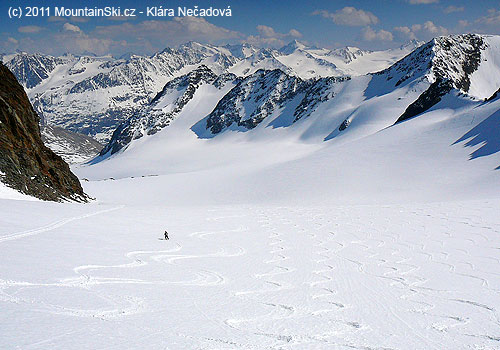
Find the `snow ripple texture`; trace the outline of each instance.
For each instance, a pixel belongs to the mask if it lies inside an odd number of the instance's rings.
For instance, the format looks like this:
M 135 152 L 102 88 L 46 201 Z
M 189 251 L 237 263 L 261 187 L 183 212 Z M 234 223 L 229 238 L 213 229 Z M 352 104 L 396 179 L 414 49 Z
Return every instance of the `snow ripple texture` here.
M 183 209 L 77 206 L 60 211 L 60 207 L 43 207 L 48 217 L 60 219 L 31 229 L 20 224 L 0 237 L 2 260 L 0 271 L 0 348 L 39 349 L 106 349 L 111 348 L 148 349 L 498 349 L 500 345 L 500 222 L 497 215 L 498 201 L 404 205 L 333 207 L 212 207 Z M 13 217 L 38 203 L 16 202 Z M 164 229 L 169 229 L 171 240 L 160 239 Z

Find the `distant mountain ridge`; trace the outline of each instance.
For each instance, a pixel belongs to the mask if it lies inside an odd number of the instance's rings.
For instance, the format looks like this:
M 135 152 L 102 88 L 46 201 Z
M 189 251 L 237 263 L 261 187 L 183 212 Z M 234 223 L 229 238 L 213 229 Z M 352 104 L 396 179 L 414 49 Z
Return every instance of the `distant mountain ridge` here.
M 103 148 L 103 145 L 87 135 L 71 132 L 67 130 L 56 126 L 46 125 L 41 125 L 40 129 L 43 142 L 48 147 L 55 153 L 59 155 L 69 164 L 79 163 L 90 160 L 100 153 Z
M 500 78 L 492 79 L 488 73 L 500 72 L 500 67 L 494 63 L 500 61 L 500 37 L 470 34 L 464 35 L 440 37 L 420 46 L 385 70 L 371 74 L 350 77 L 346 76 L 303 79 L 279 69 L 257 71 L 244 77 L 224 74 L 219 76 L 206 65 L 168 83 L 144 111 L 121 124 L 100 156 L 108 156 L 126 148 L 135 140 L 155 134 L 167 127 L 183 114 L 193 96 L 198 95 L 197 104 L 214 96 L 200 91 L 203 86 L 213 85 L 215 81 L 223 81 L 227 92 L 220 96 L 210 111 L 190 109 L 190 115 L 197 114 L 197 121 L 191 125 L 191 130 L 200 138 L 211 138 L 227 131 L 247 132 L 255 129 L 300 128 L 307 123 L 310 135 L 319 134 L 325 140 L 348 135 L 352 138 L 360 137 L 419 115 L 434 107 L 448 94 L 452 98 L 464 98 L 472 102 L 487 99 L 500 88 Z M 344 51 L 363 57 L 371 53 L 349 49 Z M 303 48 L 297 45 L 290 45 L 285 51 L 293 47 L 295 53 Z M 193 81 L 194 76 L 196 84 L 187 84 Z
M 201 65 L 205 65 L 216 74 L 231 73 L 239 77 L 246 77 L 260 70 L 280 69 L 288 75 L 306 79 L 334 76 L 353 76 L 365 74 L 367 70 L 374 71 L 389 67 L 393 62 L 412 51 L 408 47 L 376 52 L 372 52 L 351 48 L 351 56 L 347 57 L 344 51 L 308 47 L 296 40 L 278 50 L 274 49 L 261 49 L 248 44 L 214 46 L 191 42 L 185 44 L 176 49 L 167 48 L 151 56 L 128 54 L 119 59 L 108 56 L 97 57 L 93 55 L 76 56 L 69 54 L 60 57 L 38 54 L 19 53 L 2 57 L 5 63 L 26 89 L 29 97 L 36 110 L 46 124 L 61 127 L 71 131 L 91 136 L 102 142 L 107 141 L 118 126 L 129 118 L 141 113 L 161 90 L 168 81 L 188 73 Z

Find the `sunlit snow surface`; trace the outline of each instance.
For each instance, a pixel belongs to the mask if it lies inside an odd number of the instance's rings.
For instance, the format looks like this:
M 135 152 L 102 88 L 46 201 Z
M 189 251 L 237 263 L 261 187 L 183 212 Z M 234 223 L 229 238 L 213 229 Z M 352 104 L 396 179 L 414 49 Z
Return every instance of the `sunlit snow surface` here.
M 2 256 L 0 271 L 0 348 L 11 349 L 381 349 L 499 349 L 500 239 L 499 200 L 466 201 L 445 203 L 369 206 L 258 206 L 154 207 L 104 204 L 68 205 L 2 200 L 0 205 L 10 207 L 10 218 L 1 222 L 0 248 Z M 165 228 L 170 232 L 170 241 L 159 240 Z M 33 213 L 26 221 L 26 212 Z
M 180 157 L 163 166 L 171 174 L 140 177 L 141 168 L 130 170 L 134 177 L 82 181 L 87 191 L 101 200 L 88 205 L 1 200 L 0 241 L 0 349 L 409 349 L 498 349 L 500 342 L 500 224 L 497 173 L 491 168 L 499 159 L 467 160 L 468 149 L 448 143 L 442 129 L 443 142 L 456 152 L 443 152 L 441 143 L 429 144 L 435 156 L 426 169 L 417 154 L 430 158 L 427 138 L 421 138 L 424 151 L 414 150 L 406 164 L 397 154 L 389 157 L 396 164 L 384 163 L 380 156 L 391 152 L 374 152 L 369 174 L 358 174 L 366 163 L 361 154 L 377 145 L 387 151 L 381 140 L 390 140 L 390 132 L 352 148 L 350 164 L 340 147 L 329 147 L 312 153 L 309 145 L 300 154 L 298 146 L 276 148 L 267 155 L 263 146 L 246 149 L 237 143 L 224 154 L 217 146 L 208 147 L 205 158 L 213 151 L 222 164 L 209 159 L 187 158 L 209 169 L 183 168 Z M 424 182 L 445 153 L 449 157 L 425 192 Z M 286 154 L 286 149 L 305 157 L 277 164 L 276 154 Z M 432 202 L 402 192 L 404 180 L 416 187 L 412 190 L 430 198 Z M 336 159 L 353 178 L 341 180 L 345 172 L 323 165 Z M 381 204 L 340 204 L 346 198 L 363 203 L 363 195 Z M 448 185 L 444 181 L 459 163 L 464 171 L 454 173 Z M 399 142 L 401 152 L 408 152 L 410 143 Z M 478 171 L 476 188 L 469 182 L 476 177 L 471 169 Z M 482 197 L 475 200 L 453 198 L 452 190 L 457 197 Z M 170 241 L 162 240 L 164 229 L 169 231 Z M 248 169 L 259 169 L 260 180 Z M 232 168 L 222 162 L 232 157 Z M 472 188 L 456 190 L 461 183 Z M 383 196 L 392 188 L 392 196 Z M 420 166 L 421 171 L 409 177 Z

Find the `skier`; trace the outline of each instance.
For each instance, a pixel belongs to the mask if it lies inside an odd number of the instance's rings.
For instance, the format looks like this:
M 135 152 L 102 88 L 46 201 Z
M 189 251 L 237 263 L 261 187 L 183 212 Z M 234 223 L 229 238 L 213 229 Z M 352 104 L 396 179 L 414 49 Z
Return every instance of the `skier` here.
M 166 230 L 164 233 L 164 238 L 165 240 L 169 240 L 168 232 Z

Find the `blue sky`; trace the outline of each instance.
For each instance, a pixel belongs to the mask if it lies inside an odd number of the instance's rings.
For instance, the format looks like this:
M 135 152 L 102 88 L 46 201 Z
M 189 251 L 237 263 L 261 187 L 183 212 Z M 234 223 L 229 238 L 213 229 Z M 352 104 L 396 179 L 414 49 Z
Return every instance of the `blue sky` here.
M 151 54 L 168 46 L 174 47 L 190 40 L 214 44 L 247 42 L 258 46 L 279 47 L 294 39 L 316 46 L 331 48 L 349 45 L 369 49 L 380 49 L 398 46 L 411 39 L 428 40 L 435 36 L 468 32 L 500 34 L 500 1 L 480 0 L 476 1 L 416 0 L 329 1 L 325 0 L 301 1 L 294 0 L 284 1 L 241 1 L 139 0 L 76 1 L 72 0 L 45 1 L 33 0 L 2 0 L 0 6 L 0 52 L 7 53 L 19 50 L 52 54 L 92 52 L 100 55 L 110 53 L 117 56 L 129 52 Z M 54 6 L 71 8 L 115 6 L 122 9 L 135 7 L 139 11 L 146 11 L 147 7 L 160 6 L 177 9 L 178 5 L 192 8 L 197 5 L 201 8 L 231 8 L 232 17 L 179 17 L 161 18 L 142 15 L 132 18 L 53 17 Z M 50 7 L 52 16 L 8 18 L 10 6 L 17 7 L 36 6 Z

